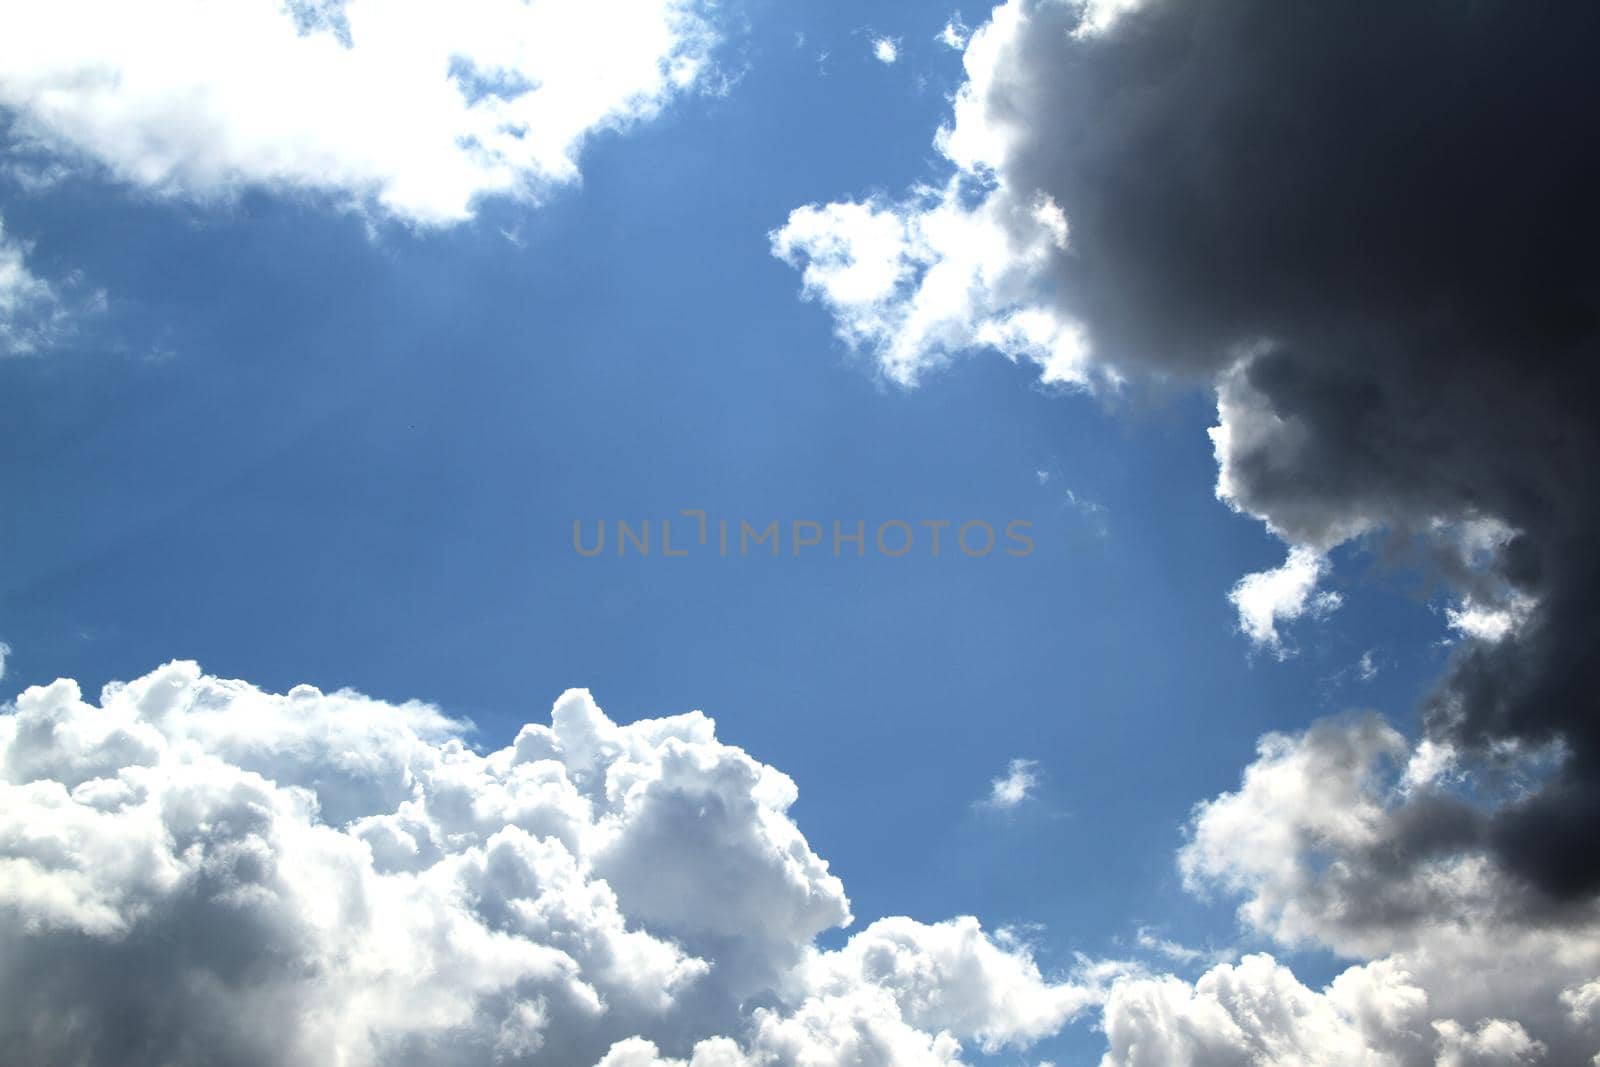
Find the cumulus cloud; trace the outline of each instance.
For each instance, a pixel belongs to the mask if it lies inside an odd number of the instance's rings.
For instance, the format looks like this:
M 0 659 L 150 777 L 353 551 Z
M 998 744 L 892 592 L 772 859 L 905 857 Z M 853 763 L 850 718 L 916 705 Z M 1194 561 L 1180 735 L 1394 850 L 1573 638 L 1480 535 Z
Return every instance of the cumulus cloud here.
M 64 0 L 44 5 L 7 5 L 0 12 L 0 107 L 11 114 L 11 135 L 70 159 L 99 164 L 120 180 L 162 194 L 211 199 L 251 186 L 312 191 L 349 204 L 370 205 L 413 224 L 445 224 L 468 217 L 478 197 L 497 195 L 532 201 L 553 186 L 577 180 L 580 147 L 592 134 L 647 119 L 703 78 L 715 38 L 701 0 L 483 0 L 440 7 L 373 0 L 246 0 L 225 4 L 178 0 L 133 5 L 95 0 Z
M 1029 759 L 1017 758 L 1009 761 L 1006 773 L 993 779 L 989 794 L 982 803 L 986 806 L 997 809 L 1009 809 L 1017 806 L 1029 797 L 1038 784 L 1037 761 Z
M 1101 1067 L 1230 1067 L 1247 1064 L 1295 1064 L 1307 1067 L 1397 1067 L 1406 1061 L 1391 1053 L 1390 1044 L 1426 1005 L 1426 995 L 1393 970 L 1372 974 L 1360 970 L 1343 973 L 1326 991 L 1311 990 L 1268 954 L 1253 954 L 1234 964 L 1220 964 L 1191 984 L 1173 976 L 1131 979 L 1115 984 L 1105 1009 L 1104 1024 L 1109 1046 Z
M 1561 895 L 1600 891 L 1600 853 L 1583 845 L 1600 812 L 1600 683 L 1587 645 L 1600 595 L 1594 365 L 1600 346 L 1600 268 L 1591 250 L 1600 239 L 1600 146 L 1586 128 L 1600 101 L 1587 59 L 1600 43 L 1600 12 L 1585 4 L 1537 11 L 1509 2 L 1410 5 L 1377 18 L 1348 5 L 1231 0 L 1208 3 L 1007 0 L 970 37 L 950 119 L 934 138 L 949 177 L 903 194 L 799 208 L 774 236 L 774 251 L 803 271 L 804 293 L 830 310 L 840 336 L 903 385 L 968 350 L 991 349 L 1040 364 L 1044 378 L 1091 388 L 1149 378 L 1192 382 L 1216 389 L 1218 496 L 1263 523 L 1305 560 L 1359 537 L 1419 562 L 1452 589 L 1456 656 L 1425 710 L 1429 733 L 1472 760 L 1564 746 L 1562 770 L 1503 811 L 1493 835 L 1495 861 Z M 1279 604 L 1299 604 L 1307 565 L 1252 582 L 1244 631 L 1272 645 Z
M 887 36 L 880 36 L 872 39 L 872 53 L 875 59 L 885 65 L 893 65 L 899 57 L 899 39 Z
M 1463 783 L 1423 744 L 1413 744 L 1373 714 L 1323 719 L 1301 735 L 1268 734 L 1238 788 L 1196 807 L 1179 865 L 1191 890 L 1240 896 L 1240 918 L 1247 929 L 1288 947 L 1319 948 L 1366 961 L 1349 967 L 1321 991 L 1306 987 L 1287 967 L 1263 952 L 1213 968 L 1192 983 L 1173 977 L 1128 976 L 1114 985 L 1103 1016 L 1110 1046 L 1105 1066 L 1269 1063 L 1411 1065 L 1584 1063 L 1600 1049 L 1600 1035 L 1589 1025 L 1594 977 L 1600 970 L 1600 907 L 1556 900 L 1490 862 L 1483 803 L 1496 788 L 1515 792 L 1517 783 Z M 1443 820 L 1456 827 L 1456 846 L 1442 848 L 1433 830 Z
M 960 1063 L 965 1044 L 985 1051 L 1028 1046 L 1103 998 L 1103 982 L 1048 979 L 1014 939 L 989 936 L 969 917 L 932 925 L 894 917 L 871 923 L 833 951 L 816 947 L 816 934 L 852 921 L 844 890 L 786 813 L 798 794 L 790 778 L 716 739 L 713 721 L 697 713 L 616 725 L 580 690 L 563 695 L 546 723 L 527 724 L 506 747 L 483 754 L 463 741 L 465 726 L 423 703 L 393 704 L 301 686 L 279 696 L 176 662 L 87 702 L 72 681 L 27 690 L 0 717 L 0 1043 L 26 1063 L 143 1064 L 692 1064 L 698 1067 Z

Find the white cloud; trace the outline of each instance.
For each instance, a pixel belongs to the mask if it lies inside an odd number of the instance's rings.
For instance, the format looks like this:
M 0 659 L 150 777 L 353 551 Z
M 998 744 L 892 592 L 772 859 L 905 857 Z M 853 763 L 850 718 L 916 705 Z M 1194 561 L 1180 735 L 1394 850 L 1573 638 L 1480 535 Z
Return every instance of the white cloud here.
M 985 806 L 1000 809 L 1009 809 L 1017 806 L 1029 797 L 1038 784 L 1037 760 L 1017 758 L 1009 761 L 1006 773 L 991 780 L 990 794 L 982 801 Z
M 1083 332 L 1033 301 L 1026 283 L 1033 268 L 1068 238 L 1058 210 L 1046 199 L 1035 200 L 1025 210 L 1028 215 L 1051 220 L 1053 224 L 1014 231 L 1005 215 L 1013 206 L 992 198 L 968 207 L 959 177 L 941 190 L 922 188 L 902 203 L 872 200 L 806 206 L 793 211 L 784 226 L 770 234 L 773 254 L 802 270 L 803 294 L 824 304 L 833 315 L 838 336 L 854 348 L 871 353 L 883 373 L 898 384 L 914 386 L 922 373 L 971 348 L 991 348 L 1011 358 L 1037 364 L 1044 382 L 1087 387 L 1093 376 Z
M 1219 964 L 1192 984 L 1172 976 L 1127 979 L 1114 985 L 1103 1016 L 1109 1046 L 1101 1067 L 1229 1067 L 1246 1064 L 1293 1064 L 1299 1067 L 1398 1067 L 1405 1062 L 1387 1048 L 1425 1007 L 1426 995 L 1391 968 L 1351 969 L 1321 993 L 1308 988 L 1268 954 L 1253 954 L 1234 964 Z
M 1083 10 L 1082 20 L 1076 32 L 1077 36 L 1089 36 L 1105 32 L 1124 16 L 1142 7 L 1147 0 L 1085 0 L 1082 6 Z
M 1197 807 L 1179 863 L 1189 888 L 1242 896 L 1241 919 L 1252 934 L 1361 960 L 1318 991 L 1265 952 L 1213 965 L 1192 982 L 1130 964 L 1082 961 L 1067 978 L 1045 976 L 1022 940 L 964 917 L 932 925 L 901 917 L 876 920 L 834 950 L 818 948 L 816 934 L 850 921 L 844 890 L 786 814 L 797 793 L 787 776 L 718 741 L 712 721 L 697 713 L 616 725 L 578 690 L 496 752 L 475 752 L 437 709 L 299 687 L 277 696 L 176 663 L 85 702 L 71 681 L 28 690 L 0 718 L 0 987 L 0 1040 L 30 1062 L 343 1064 L 600 1063 L 610 1067 L 922 1067 L 1029 1045 L 1103 1005 L 1104 1067 L 1222 1067 L 1250 1063 L 1391 1067 L 1576 1062 L 1599 1049 L 1600 920 L 1591 904 L 1553 915 L 1518 907 L 1521 892 L 1469 847 L 1407 855 L 1404 836 L 1436 810 L 1443 765 L 1373 717 L 1327 720 L 1301 735 L 1268 735 L 1238 788 Z M 1181 964 L 1206 964 L 1205 954 L 1140 930 L 1139 945 Z M 995 799 L 1026 796 L 1032 765 L 1017 760 L 993 786 Z
M 1446 616 L 1449 628 L 1464 637 L 1492 644 L 1497 643 L 1514 634 L 1530 616 L 1537 603 L 1534 598 L 1512 594 L 1502 598 L 1501 603 L 1482 603 L 1469 596 L 1463 599 L 1459 606 L 1446 608 Z
M 1007 134 L 992 124 L 981 103 L 1003 48 L 1022 22 L 1021 7 L 1013 3 L 996 8 L 992 20 L 967 38 L 963 60 L 968 78 L 956 96 L 954 124 L 939 131 L 935 144 L 955 172 L 942 188 L 919 186 L 899 201 L 877 198 L 800 207 L 772 236 L 772 253 L 802 271 L 803 295 L 821 302 L 833 316 L 839 338 L 872 355 L 885 376 L 902 385 L 915 385 L 922 373 L 970 350 L 989 349 L 1037 365 L 1044 382 L 1082 387 L 1119 380 L 1109 368 L 1091 366 L 1088 342 L 1081 327 L 1052 308 L 1043 279 L 1052 257 L 1070 246 L 1067 222 L 1059 206 L 1042 194 L 1008 189 L 997 167 L 1004 154 Z M 954 19 L 946 32 L 960 32 Z
M 414 224 L 443 224 L 469 217 L 477 197 L 496 194 L 532 201 L 552 186 L 577 180 L 579 151 L 589 135 L 648 118 L 705 74 L 714 37 L 698 0 L 481 0 L 441 7 L 376 0 L 238 0 L 225 4 L 180 0 L 128 5 L 102 0 L 59 0 L 50 4 L 0 6 L 0 104 L 15 113 L 14 133 L 60 154 L 101 163 L 117 178 L 162 194 L 211 199 L 251 186 L 319 192 L 347 204 L 372 205 Z
M 1530 1064 L 1543 1060 L 1546 1050 L 1543 1044 L 1530 1038 L 1518 1022 L 1487 1018 L 1471 1032 L 1453 1020 L 1435 1022 L 1433 1026 L 1439 1035 L 1441 1045 L 1436 1061 L 1436 1067 L 1508 1067 L 1517 1064 Z
M 834 951 L 815 947 L 816 934 L 851 921 L 844 890 L 786 813 L 798 794 L 787 776 L 716 740 L 713 721 L 698 713 L 616 725 L 581 690 L 559 699 L 548 724 L 526 725 L 507 748 L 480 754 L 460 740 L 463 727 L 426 704 L 393 704 L 301 686 L 278 696 L 176 662 L 87 703 L 69 680 L 25 691 L 0 719 L 0 988 L 0 1042 L 26 1062 L 102 1064 L 412 1064 L 689 1062 L 698 1067 L 959 1063 L 962 1047 L 1025 1047 L 1104 997 L 1104 981 L 1048 980 L 1014 937 L 990 937 L 969 917 L 931 925 L 897 917 L 872 923 Z
M 1231 961 L 1236 954 L 1233 949 L 1213 950 L 1204 950 L 1188 946 L 1168 938 L 1161 937 L 1148 927 L 1140 927 L 1136 933 L 1135 944 L 1146 952 L 1153 952 L 1178 964 L 1188 964 L 1204 961 L 1218 963 Z
M 1561 995 L 1561 1001 L 1567 1008 L 1572 1021 L 1579 1024 L 1586 1023 L 1600 1015 L 1600 978 L 1565 991 Z
M 1320 617 L 1340 607 L 1341 600 L 1337 592 L 1316 592 L 1317 585 L 1330 572 L 1327 560 L 1311 548 L 1292 546 L 1283 565 L 1275 569 L 1246 575 L 1237 582 L 1227 596 L 1238 612 L 1240 628 L 1255 645 L 1269 649 L 1282 658 L 1289 654 L 1278 628 L 1280 623 L 1297 619 L 1308 614 Z
M 892 65 L 897 61 L 899 54 L 899 39 L 887 36 L 879 36 L 872 40 L 872 52 L 875 59 L 886 65 Z
M 949 19 L 942 30 L 936 37 L 937 41 L 954 50 L 960 50 L 964 49 L 971 35 L 971 29 L 962 21 L 959 11 Z
M 1316 947 L 1366 961 L 1347 968 L 1322 990 L 1312 990 L 1266 953 L 1213 968 L 1195 982 L 1132 975 L 1115 983 L 1103 1015 L 1110 1046 L 1104 1067 L 1277 1063 L 1400 1067 L 1588 1061 L 1600 1044 L 1590 1025 L 1584 990 L 1600 969 L 1600 913 L 1591 901 L 1554 914 L 1485 859 L 1480 838 L 1462 828 L 1463 815 L 1417 766 L 1419 760 L 1438 771 L 1446 762 L 1417 748 L 1373 715 L 1323 720 L 1301 735 L 1268 734 L 1238 788 L 1197 807 L 1179 863 L 1189 888 L 1243 896 L 1239 916 L 1248 930 L 1290 947 Z
M 12 653 L 11 647 L 5 641 L 0 641 L 0 680 L 4 679 L 8 659 Z
M 91 313 L 103 308 L 104 296 L 95 292 L 83 298 L 75 292 L 77 279 L 68 279 L 66 288 L 53 284 L 33 273 L 28 263 L 30 246 L 7 235 L 3 219 L 0 219 L 0 357 L 36 355 L 57 345 L 70 334 L 80 314 Z

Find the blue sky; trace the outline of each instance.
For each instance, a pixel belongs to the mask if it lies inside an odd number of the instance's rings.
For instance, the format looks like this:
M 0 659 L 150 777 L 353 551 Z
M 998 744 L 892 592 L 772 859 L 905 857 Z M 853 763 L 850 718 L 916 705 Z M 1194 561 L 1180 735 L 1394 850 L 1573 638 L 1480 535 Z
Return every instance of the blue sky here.
M 1338 611 L 1288 624 L 1283 658 L 1244 637 L 1228 593 L 1241 576 L 1280 565 L 1283 541 L 1216 498 L 1212 392 L 1177 380 L 1107 394 L 1039 383 L 1038 368 L 979 349 L 902 387 L 835 335 L 833 318 L 768 244 L 795 207 L 943 181 L 949 167 L 932 144 L 963 76 L 961 54 L 934 39 L 954 12 L 924 3 L 734 4 L 718 54 L 726 91 L 687 94 L 626 131 L 598 133 L 581 150 L 582 179 L 533 204 L 489 195 L 458 224 L 431 228 L 347 210 L 320 193 L 249 186 L 220 200 L 152 194 L 90 167 L 39 189 L 10 171 L 0 182 L 4 226 L 38 276 L 106 298 L 47 353 L 0 360 L 0 619 L 6 696 L 68 676 L 90 692 L 178 657 L 277 693 L 303 682 L 392 701 L 423 700 L 474 722 L 481 751 L 503 747 L 567 687 L 585 686 L 618 723 L 700 709 L 716 720 L 719 738 L 788 773 L 801 788 L 793 818 L 848 889 L 857 925 L 895 914 L 931 923 L 957 914 L 1027 931 L 1046 973 L 1066 973 L 1075 957 L 1155 959 L 1137 932 L 1213 950 L 1266 943 L 1235 920 L 1236 898 L 1186 893 L 1174 859 L 1195 803 L 1235 788 L 1259 738 L 1353 706 L 1378 708 L 1413 733 L 1413 708 L 1446 663 L 1444 601 L 1421 575 L 1351 546 L 1330 549 Z M 1028 520 L 1038 547 L 1029 557 L 837 558 L 825 549 L 771 559 L 579 557 L 571 524 L 674 519 L 687 507 L 737 521 Z M 1036 1046 L 1028 1061 L 1092 1062 L 1106 1042 L 1088 1017 Z M 992 782 L 1017 758 L 1035 761 L 1038 785 L 1014 808 L 984 806 Z M 1278 951 L 1314 987 L 1342 968 L 1332 953 Z M 873 57 L 880 36 L 899 38 L 894 64 Z

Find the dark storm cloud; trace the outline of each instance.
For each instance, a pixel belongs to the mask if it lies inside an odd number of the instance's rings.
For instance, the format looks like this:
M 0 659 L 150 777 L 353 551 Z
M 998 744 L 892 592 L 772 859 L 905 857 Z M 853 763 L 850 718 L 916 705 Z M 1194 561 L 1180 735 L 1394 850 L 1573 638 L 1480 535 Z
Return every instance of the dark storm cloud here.
M 1480 602 L 1538 602 L 1523 626 L 1499 644 L 1468 640 L 1424 711 L 1429 731 L 1477 754 L 1559 742 L 1570 752 L 1556 777 L 1531 798 L 1500 810 L 1487 836 L 1508 868 L 1556 897 L 1600 890 L 1600 851 L 1584 845 L 1600 818 L 1600 721 L 1592 640 L 1600 615 L 1594 358 L 1600 348 L 1600 123 L 1600 5 L 1477 2 L 1371 3 L 1220 0 L 1149 4 L 1098 32 L 1078 33 L 1076 6 L 1036 3 L 1002 53 L 981 105 L 1009 146 L 997 169 L 1010 196 L 1049 192 L 1070 220 L 1071 248 L 1056 258 L 1053 289 L 1062 311 L 1087 324 L 1100 359 L 1164 374 L 1222 376 L 1221 397 L 1238 431 L 1218 449 L 1231 499 L 1294 541 L 1325 547 L 1364 529 L 1425 541 L 1447 579 Z M 1515 531 L 1478 560 L 1460 541 L 1462 524 L 1490 518 Z M 1425 852 L 1426 827 L 1410 831 Z

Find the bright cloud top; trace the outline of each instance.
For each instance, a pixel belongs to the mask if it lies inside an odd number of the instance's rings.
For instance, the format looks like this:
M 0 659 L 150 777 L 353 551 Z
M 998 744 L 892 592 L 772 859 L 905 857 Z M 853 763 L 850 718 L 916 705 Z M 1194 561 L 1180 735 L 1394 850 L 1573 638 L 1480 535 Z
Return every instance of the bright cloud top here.
M 480 755 L 458 739 L 462 727 L 426 704 L 393 704 L 301 686 L 278 696 L 176 662 L 87 703 L 70 680 L 26 691 L 0 720 L 0 1042 L 25 1062 L 105 1064 L 507 1063 L 650 1064 L 659 1056 L 692 1056 L 697 1067 L 843 1063 L 890 1065 L 959 1063 L 963 1042 L 988 1050 L 1031 1044 L 1104 996 L 1091 985 L 1047 981 L 1022 945 L 987 936 L 972 918 L 931 925 L 896 917 L 872 923 L 835 952 L 813 947 L 816 934 L 851 921 L 844 890 L 786 814 L 797 793 L 787 776 L 716 740 L 712 721 L 699 713 L 615 725 L 582 690 L 564 694 L 546 725 L 526 725 L 508 747 Z
M 548 187 L 578 179 L 577 153 L 588 135 L 650 117 L 704 74 L 714 38 L 698 0 L 484 0 L 441 6 L 403 4 L 390 0 L 245 0 L 224 4 L 177 0 L 133 5 L 89 0 L 0 8 L 0 106 L 14 112 L 18 133 L 47 148 L 97 161 L 121 179 L 164 194 L 211 198 L 248 186 L 312 190 L 351 203 L 370 203 L 414 224 L 445 224 L 469 217 L 475 198 L 492 194 L 532 200 Z

